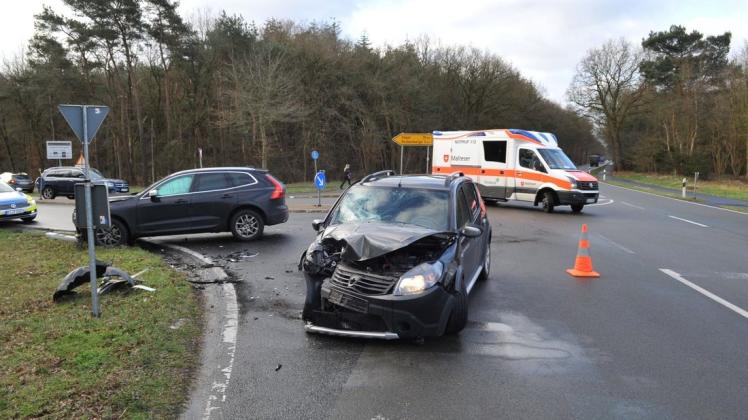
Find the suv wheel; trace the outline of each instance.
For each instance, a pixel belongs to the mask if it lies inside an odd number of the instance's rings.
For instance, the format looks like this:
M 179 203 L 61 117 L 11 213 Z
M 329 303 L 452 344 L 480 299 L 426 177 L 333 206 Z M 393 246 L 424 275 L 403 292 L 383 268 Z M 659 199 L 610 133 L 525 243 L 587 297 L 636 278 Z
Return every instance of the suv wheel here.
M 487 280 L 490 274 L 491 254 L 491 248 L 490 244 L 491 238 L 489 238 L 489 241 L 486 247 L 483 266 L 479 279 L 482 280 Z
M 555 202 L 554 197 L 552 192 L 548 190 L 547 190 L 543 192 L 543 197 L 541 202 L 543 211 L 547 213 L 552 213 L 555 205 Z
M 42 189 L 41 193 L 41 197 L 44 199 L 54 199 L 55 197 L 55 193 L 53 188 L 49 186 L 47 186 Z
M 456 302 L 449 319 L 446 328 L 446 334 L 456 334 L 463 330 L 467 323 L 468 317 L 468 301 L 467 297 L 463 292 L 455 291 L 454 296 Z
M 230 228 L 233 235 L 236 239 L 243 241 L 250 241 L 256 239 L 262 235 L 264 227 L 264 223 L 261 217 L 254 211 L 247 209 L 243 209 L 234 214 L 230 222 Z
M 125 225 L 117 219 L 112 219 L 111 227 L 106 229 L 102 228 L 96 229 L 94 233 L 96 244 L 104 246 L 112 246 L 125 245 L 129 243 L 129 234 Z
M 576 205 L 571 205 L 572 212 L 575 213 L 580 213 L 582 210 L 584 206 L 583 204 L 574 204 Z

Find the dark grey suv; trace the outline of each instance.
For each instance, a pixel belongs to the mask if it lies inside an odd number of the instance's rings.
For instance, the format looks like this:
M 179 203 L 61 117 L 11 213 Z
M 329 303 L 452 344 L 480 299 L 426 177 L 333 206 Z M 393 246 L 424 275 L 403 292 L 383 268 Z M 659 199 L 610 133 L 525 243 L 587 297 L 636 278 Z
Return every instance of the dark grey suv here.
M 265 226 L 282 223 L 288 221 L 288 209 L 285 203 L 285 186 L 265 170 L 242 167 L 225 167 L 188 170 L 175 173 L 155 183 L 136 195 L 110 198 L 111 228 L 96 230 L 96 242 L 105 245 L 115 245 L 131 243 L 136 237 L 230 231 L 238 240 L 252 240 L 261 237 Z
M 459 332 L 466 325 L 468 313 L 468 295 L 478 279 L 489 277 L 491 256 L 490 247 L 492 233 L 484 205 L 474 183 L 460 173 L 444 176 L 396 176 L 390 170 L 367 176 L 344 192 L 325 219 L 315 221 L 312 227 L 319 232 L 316 239 L 302 256 L 300 266 L 305 275 L 307 296 L 302 315 L 307 331 L 342 336 L 392 339 L 425 337 Z

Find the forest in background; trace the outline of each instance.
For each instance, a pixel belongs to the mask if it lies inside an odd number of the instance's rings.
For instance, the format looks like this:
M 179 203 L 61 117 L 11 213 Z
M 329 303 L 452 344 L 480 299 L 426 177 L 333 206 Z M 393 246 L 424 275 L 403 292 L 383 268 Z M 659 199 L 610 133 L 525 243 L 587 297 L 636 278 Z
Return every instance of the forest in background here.
M 399 132 L 501 128 L 518 128 L 555 132 L 564 150 L 576 161 L 583 162 L 588 154 L 602 152 L 603 146 L 595 139 L 592 123 L 575 109 L 565 108 L 545 98 L 541 89 L 499 56 L 464 46 L 438 46 L 426 39 L 375 49 L 364 34 L 357 40 L 343 38 L 337 21 L 305 24 L 273 19 L 258 25 L 244 17 L 223 12 L 217 15 L 201 14 L 188 21 L 178 14 L 175 0 L 64 0 L 68 10 L 45 9 L 35 17 L 35 34 L 24 55 L 4 64 L 0 77 L 0 169 L 32 173 L 57 163 L 46 159 L 45 140 L 73 140 L 76 156 L 80 145 L 56 109 L 59 103 L 108 105 L 111 110 L 91 148 L 92 165 L 110 176 L 128 179 L 132 184 L 145 184 L 178 170 L 198 166 L 197 148 L 202 148 L 204 166 L 253 166 L 269 168 L 286 182 L 312 180 L 311 149 L 321 151 L 320 166 L 335 176 L 350 162 L 356 175 L 399 166 L 399 148 L 389 140 Z M 405 171 L 424 172 L 426 149 L 411 148 L 405 152 Z

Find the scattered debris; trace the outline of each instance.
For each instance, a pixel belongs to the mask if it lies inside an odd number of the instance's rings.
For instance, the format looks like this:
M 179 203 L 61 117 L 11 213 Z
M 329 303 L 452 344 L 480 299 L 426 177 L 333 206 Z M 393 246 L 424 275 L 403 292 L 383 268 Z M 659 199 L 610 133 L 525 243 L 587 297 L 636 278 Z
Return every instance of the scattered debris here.
M 276 278 L 272 276 L 266 276 L 265 279 L 268 280 L 273 280 Z
M 99 294 L 103 294 L 126 287 L 136 288 L 154 293 L 155 289 L 145 286 L 137 284 L 134 277 L 144 274 L 148 269 L 143 270 L 132 277 L 123 270 L 111 266 L 103 261 L 96 260 L 96 278 L 104 281 L 97 290 Z M 53 294 L 53 302 L 59 302 L 67 296 L 71 296 L 77 294 L 72 290 L 79 286 L 90 282 L 90 274 L 89 267 L 80 267 L 70 272 L 63 280 Z
M 176 330 L 182 327 L 188 320 L 185 318 L 180 318 L 172 324 L 169 328 L 173 330 Z
M 276 368 L 275 369 L 276 373 L 278 371 L 282 368 L 282 364 L 278 364 Z
M 68 235 L 60 233 L 54 232 L 46 232 L 45 236 L 52 239 L 64 240 L 65 241 L 73 242 L 78 241 L 76 237 L 72 235 Z

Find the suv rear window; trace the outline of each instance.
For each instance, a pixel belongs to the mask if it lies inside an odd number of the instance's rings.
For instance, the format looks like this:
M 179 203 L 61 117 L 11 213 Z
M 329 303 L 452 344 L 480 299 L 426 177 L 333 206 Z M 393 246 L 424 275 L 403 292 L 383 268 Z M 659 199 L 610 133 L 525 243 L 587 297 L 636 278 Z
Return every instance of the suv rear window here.
M 331 219 L 331 224 L 373 221 L 392 223 L 402 223 L 416 225 L 440 231 L 448 231 L 449 201 L 449 191 L 420 190 L 408 188 L 386 187 L 376 187 L 356 185 L 350 188 L 342 198 Z
M 193 191 L 198 192 L 226 189 L 230 187 L 225 173 L 221 172 L 217 173 L 209 173 L 199 174 L 196 176 L 195 185 Z
M 229 179 L 231 186 L 233 187 L 256 184 L 254 183 L 258 182 L 250 175 L 246 173 L 232 172 L 226 174 Z

